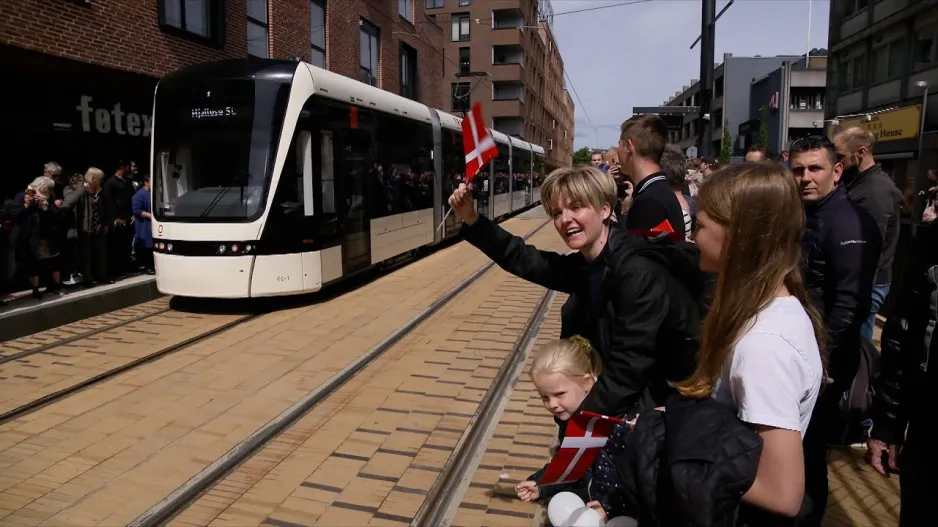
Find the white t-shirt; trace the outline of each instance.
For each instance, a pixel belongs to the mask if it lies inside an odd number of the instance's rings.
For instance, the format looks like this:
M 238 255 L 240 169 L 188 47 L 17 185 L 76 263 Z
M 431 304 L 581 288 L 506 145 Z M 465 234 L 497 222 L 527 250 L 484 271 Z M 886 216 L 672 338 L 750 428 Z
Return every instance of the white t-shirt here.
M 713 397 L 736 408 L 740 419 L 748 423 L 799 431 L 804 438 L 822 382 L 822 363 L 812 324 L 808 315 L 794 296 L 776 298 L 758 314 L 752 326 L 742 335 L 725 365 Z

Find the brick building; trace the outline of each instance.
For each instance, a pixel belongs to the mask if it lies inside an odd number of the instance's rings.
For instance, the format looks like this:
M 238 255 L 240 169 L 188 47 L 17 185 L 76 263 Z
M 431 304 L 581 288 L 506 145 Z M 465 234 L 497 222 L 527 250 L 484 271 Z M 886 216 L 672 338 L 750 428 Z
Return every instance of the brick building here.
M 159 77 L 182 67 L 204 61 L 253 56 L 306 61 L 438 108 L 444 108 L 441 87 L 443 29 L 424 14 L 424 0 L 57 0 L 5 0 L 0 3 L 0 59 L 4 72 L 0 91 L 5 108 L 0 114 L 0 126 L 13 134 L 0 147 L 9 176 L 0 179 L 1 194 L 8 197 L 42 172 L 42 163 L 51 159 L 59 161 L 68 173 L 82 172 L 91 164 L 110 172 L 120 159 L 135 159 L 144 171 L 149 163 L 149 136 L 154 89 Z
M 484 115 L 494 129 L 545 147 L 548 168 L 572 164 L 573 138 L 573 103 L 565 92 L 563 62 L 552 33 L 553 12 L 549 0 L 418 0 L 445 30 L 444 43 L 445 56 L 442 92 L 445 99 L 442 109 L 460 115 L 464 108 L 478 102 L 482 103 Z

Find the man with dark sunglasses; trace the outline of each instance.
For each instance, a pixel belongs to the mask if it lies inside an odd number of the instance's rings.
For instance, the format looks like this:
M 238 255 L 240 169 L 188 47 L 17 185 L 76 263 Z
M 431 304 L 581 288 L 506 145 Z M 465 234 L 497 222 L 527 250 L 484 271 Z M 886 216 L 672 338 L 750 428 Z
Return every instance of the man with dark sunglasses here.
M 877 269 L 882 241 L 875 220 L 867 212 L 847 198 L 846 190 L 839 184 L 843 169 L 833 143 L 824 136 L 810 136 L 793 141 L 790 147 L 790 168 L 801 188 L 806 214 L 806 228 L 802 243 L 805 260 L 805 281 L 814 303 L 823 319 L 827 336 L 826 348 L 828 385 L 822 386 L 804 441 L 805 493 L 811 504 L 811 509 L 803 525 L 819 527 L 826 507 L 828 492 L 826 448 L 829 443 L 836 442 L 843 432 L 845 420 L 840 410 L 841 399 L 850 390 L 860 365 L 860 329 L 869 312 L 874 278 Z

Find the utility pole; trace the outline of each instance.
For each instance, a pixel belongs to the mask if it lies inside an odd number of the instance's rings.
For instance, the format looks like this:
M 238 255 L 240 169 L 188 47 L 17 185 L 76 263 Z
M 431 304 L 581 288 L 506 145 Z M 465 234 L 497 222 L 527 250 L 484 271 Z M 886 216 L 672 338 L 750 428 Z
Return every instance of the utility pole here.
M 713 127 L 711 117 L 711 107 L 713 91 L 714 52 L 715 42 L 716 0 L 702 0 L 701 55 L 700 63 L 699 113 L 700 124 L 697 138 L 698 153 L 699 157 L 713 157 L 712 140 L 712 133 Z

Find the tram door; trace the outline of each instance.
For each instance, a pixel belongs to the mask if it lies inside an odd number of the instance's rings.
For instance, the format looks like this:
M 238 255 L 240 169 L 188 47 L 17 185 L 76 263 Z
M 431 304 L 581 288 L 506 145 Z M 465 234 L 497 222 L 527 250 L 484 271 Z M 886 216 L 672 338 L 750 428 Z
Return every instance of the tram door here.
M 366 204 L 367 183 L 374 168 L 373 138 L 370 130 L 342 129 L 338 135 L 336 149 L 338 154 L 337 165 L 340 169 L 338 173 L 338 188 L 341 199 L 338 204 L 341 208 L 343 275 L 346 276 L 371 265 L 369 223 Z

